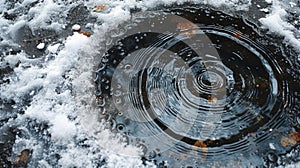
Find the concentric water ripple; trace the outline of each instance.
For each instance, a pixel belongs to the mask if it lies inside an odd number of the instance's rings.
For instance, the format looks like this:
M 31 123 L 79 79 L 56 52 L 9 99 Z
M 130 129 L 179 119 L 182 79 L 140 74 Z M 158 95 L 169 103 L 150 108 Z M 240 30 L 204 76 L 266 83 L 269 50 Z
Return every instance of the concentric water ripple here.
M 270 37 L 262 37 L 245 20 L 207 9 L 187 8 L 183 9 L 174 9 L 150 16 L 146 14 L 126 32 L 126 36 L 119 39 L 104 55 L 100 67 L 97 71 L 97 94 L 101 110 L 108 115 L 114 128 L 128 137 L 128 143 L 139 145 L 144 151 L 146 160 L 155 160 L 159 165 L 204 166 L 220 165 L 231 166 L 259 166 L 277 161 L 277 155 L 284 154 L 294 146 L 283 146 L 280 140 L 282 136 L 288 136 L 289 132 L 293 130 L 299 131 L 299 123 L 295 122 L 297 108 L 296 104 L 299 90 L 296 86 L 299 79 L 294 79 L 288 73 L 292 68 L 288 61 L 273 44 Z M 263 38 L 271 41 L 263 45 L 258 42 Z

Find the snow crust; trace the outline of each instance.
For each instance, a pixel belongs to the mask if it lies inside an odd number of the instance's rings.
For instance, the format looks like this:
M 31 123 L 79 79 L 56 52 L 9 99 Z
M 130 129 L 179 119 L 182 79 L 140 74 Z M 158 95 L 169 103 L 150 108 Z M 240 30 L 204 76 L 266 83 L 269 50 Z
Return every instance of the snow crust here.
M 273 33 L 281 36 L 284 37 L 284 41 L 287 45 L 291 45 L 300 53 L 300 38 L 295 37 L 295 32 L 300 32 L 293 25 L 288 22 L 287 21 L 288 14 L 286 10 L 282 7 L 281 2 L 273 0 L 273 4 L 271 9 L 271 13 L 269 14 L 264 18 L 260 18 L 259 20 L 262 24 L 264 27 L 268 29 L 270 33 Z M 299 59 L 300 59 L 300 55 L 299 53 L 298 58 Z

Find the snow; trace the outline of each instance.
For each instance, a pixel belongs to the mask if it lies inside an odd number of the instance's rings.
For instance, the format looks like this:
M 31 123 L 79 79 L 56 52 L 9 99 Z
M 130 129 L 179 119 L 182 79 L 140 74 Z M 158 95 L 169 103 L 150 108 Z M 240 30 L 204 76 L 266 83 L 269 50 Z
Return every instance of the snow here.
M 76 128 L 75 124 L 68 119 L 65 115 L 60 114 L 60 115 L 55 116 L 54 120 L 53 121 L 53 125 L 50 130 L 50 132 L 52 136 L 53 140 L 69 140 L 76 135 Z
M 106 24 L 122 23 L 123 22 L 130 19 L 131 16 L 129 11 L 122 8 L 124 7 L 121 6 L 117 6 L 113 8 L 112 8 L 110 12 L 111 13 L 95 13 L 95 15 L 99 18 Z
M 47 50 L 51 53 L 57 53 L 59 48 L 61 44 L 59 43 L 51 45 L 50 44 L 47 48 Z
M 41 43 L 37 45 L 37 49 L 41 50 L 45 48 L 45 43 Z
M 13 40 L 14 39 L 17 37 L 17 32 L 18 30 L 26 25 L 26 21 L 25 20 L 22 20 L 18 21 L 12 25 L 7 28 L 7 30 Z
M 81 29 L 80 25 L 76 24 L 72 26 L 72 30 L 77 31 Z
M 274 143 L 269 143 L 269 147 L 273 150 L 276 150 L 276 146 L 275 148 Z
M 26 0 L 16 3 L 15 9 L 6 9 L 5 0 L 0 0 L 0 10 L 7 10 L 11 12 L 23 9 L 28 14 L 19 16 L 13 21 L 7 20 L 0 16 L 0 36 L 3 40 L 0 44 L 18 46 L 17 42 L 11 43 L 18 35 L 18 30 L 28 24 L 31 30 L 50 29 L 59 32 L 66 27 L 67 12 L 80 3 L 91 9 L 96 5 L 106 4 L 105 10 L 101 12 L 90 12 L 102 25 L 87 23 L 94 33 L 90 38 L 76 32 L 68 37 L 57 42 L 47 44 L 46 58 L 29 59 L 27 54 L 23 51 L 15 55 L 8 55 L 0 60 L 0 65 L 8 65 L 14 69 L 12 74 L 9 78 L 11 83 L 0 85 L 0 97 L 4 99 L 11 99 L 21 105 L 28 94 L 32 99 L 32 103 L 23 108 L 24 114 L 20 114 L 16 120 L 11 120 L 8 124 L 12 125 L 19 122 L 22 124 L 26 123 L 28 118 L 40 122 L 46 122 L 49 126 L 48 132 L 51 136 L 51 146 L 49 150 L 62 156 L 58 162 L 61 167 L 96 167 L 92 161 L 105 159 L 107 163 L 106 167 L 144 167 L 140 157 L 142 153 L 138 147 L 127 145 L 122 135 L 115 134 L 105 127 L 105 122 L 100 120 L 99 111 L 93 105 L 95 98 L 94 91 L 93 73 L 99 62 L 99 51 L 105 49 L 105 33 L 131 18 L 130 8 L 138 7 L 144 10 L 160 5 L 181 4 L 190 0 L 156 0 L 150 1 L 122 0 L 84 0 L 72 3 L 72 1 L 50 0 L 39 1 L 36 5 L 26 10 L 26 6 L 38 0 Z M 296 38 L 293 32 L 297 30 L 294 26 L 287 22 L 287 13 L 280 3 L 274 0 L 264 0 L 272 5 L 270 12 L 266 17 L 259 20 L 270 32 L 284 37 L 285 43 L 291 45 L 300 52 L 300 40 Z M 15 145 L 14 153 L 18 154 L 22 148 L 29 148 L 34 150 L 33 159 L 37 159 L 38 167 L 51 167 L 47 160 L 38 158 L 43 149 L 38 139 L 28 139 L 20 137 Z M 251 4 L 251 0 L 203 0 L 201 4 L 209 4 L 216 7 L 225 6 L 234 10 L 247 10 Z M 86 144 L 90 146 L 87 150 L 77 144 L 81 139 L 87 139 Z M 45 49 L 45 43 L 40 43 L 36 48 Z M 81 25 L 75 24 L 71 29 L 79 30 Z M 148 163 L 147 167 L 154 167 L 153 163 Z M 192 0 L 193 3 L 200 3 L 196 0 Z
M 271 4 L 273 0 L 265 0 L 265 2 L 269 3 L 270 4 Z
M 259 20 L 265 28 L 269 29 L 270 34 L 271 33 L 274 33 L 284 37 L 284 41 L 286 44 L 290 44 L 300 53 L 300 39 L 297 39 L 294 34 L 294 31 L 298 31 L 294 26 L 287 22 L 287 14 L 286 10 L 281 7 L 278 1 L 276 4 L 272 6 L 272 12 L 269 14 L 264 18 L 260 18 Z M 300 54 L 298 55 L 298 59 L 300 59 Z
M 58 30 L 63 27 L 58 27 L 62 24 L 58 24 L 56 23 L 60 20 L 53 20 L 52 17 L 53 19 L 55 15 L 60 15 L 64 14 L 62 12 L 64 7 L 63 6 L 53 2 L 53 0 L 46 0 L 42 3 L 39 3 L 36 7 L 32 8 L 31 7 L 29 11 L 28 12 L 29 17 L 31 14 L 33 17 L 33 18 L 29 23 L 30 26 L 33 30 L 42 27 L 52 27 L 54 30 L 55 28 Z M 47 22 L 51 22 L 49 21 L 53 22 L 49 25 L 47 25 Z M 26 5 L 27 4 L 23 2 L 22 5 Z
M 266 13 L 270 12 L 269 11 L 269 9 L 267 8 L 263 8 L 259 10 L 262 11 Z
M 78 31 L 79 29 L 80 31 L 80 25 L 76 24 L 72 26 L 72 30 Z

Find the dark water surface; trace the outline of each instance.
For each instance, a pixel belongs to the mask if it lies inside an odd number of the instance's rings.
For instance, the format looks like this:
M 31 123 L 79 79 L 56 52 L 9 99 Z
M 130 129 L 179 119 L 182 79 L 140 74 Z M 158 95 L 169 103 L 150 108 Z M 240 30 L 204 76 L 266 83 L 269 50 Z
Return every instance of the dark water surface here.
M 293 159 L 284 157 L 289 153 L 293 155 L 298 155 L 296 138 L 291 135 L 298 135 L 300 130 L 299 115 L 299 78 L 297 68 L 289 59 L 293 57 L 283 50 L 280 44 L 269 35 L 259 33 L 259 29 L 249 21 L 244 18 L 231 16 L 221 12 L 205 8 L 179 8 L 175 7 L 150 17 L 145 17 L 129 29 L 132 34 L 125 37 L 120 37 L 115 44 L 105 54 L 97 72 L 97 78 L 99 106 L 109 117 L 113 129 L 124 134 L 128 139 L 128 143 L 140 146 L 145 152 L 145 160 L 154 160 L 159 166 L 209 167 L 214 166 L 237 167 L 274 166 L 283 165 Z M 178 19 L 172 15 L 180 16 L 185 19 Z

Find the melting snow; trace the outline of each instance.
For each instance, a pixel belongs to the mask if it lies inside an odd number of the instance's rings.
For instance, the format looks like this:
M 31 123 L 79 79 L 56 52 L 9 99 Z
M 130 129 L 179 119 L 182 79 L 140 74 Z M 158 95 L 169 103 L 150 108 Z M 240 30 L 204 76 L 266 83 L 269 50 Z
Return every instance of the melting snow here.
M 280 35 L 284 37 L 284 40 L 286 44 L 291 44 L 300 54 L 300 39 L 297 39 L 294 34 L 295 31 L 298 31 L 294 26 L 287 22 L 287 16 L 288 14 L 285 9 L 282 8 L 279 2 L 276 2 L 272 7 L 272 12 L 269 14 L 264 18 L 259 19 L 259 20 L 263 25 L 264 27 L 269 29 L 270 33 L 275 33 Z M 298 59 L 300 59 L 300 55 L 299 53 Z

